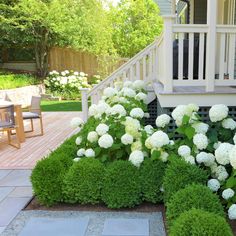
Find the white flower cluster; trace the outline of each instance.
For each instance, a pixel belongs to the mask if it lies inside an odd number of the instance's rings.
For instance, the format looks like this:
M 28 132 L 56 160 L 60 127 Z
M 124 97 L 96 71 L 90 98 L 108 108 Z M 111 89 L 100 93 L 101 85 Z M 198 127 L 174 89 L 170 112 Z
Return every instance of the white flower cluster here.
M 224 119 L 228 116 L 228 111 L 229 111 L 228 107 L 223 104 L 218 104 L 213 106 L 212 106 L 209 111 L 209 116 L 211 121 L 214 122 L 222 121 Z
M 220 188 L 220 182 L 216 179 L 210 179 L 207 184 L 207 185 L 213 192 L 217 192 Z
M 76 128 L 81 126 L 85 123 L 84 122 L 80 117 L 74 117 L 71 121 L 70 125 L 71 123 L 71 127 Z
M 195 163 L 195 159 L 191 154 L 191 150 L 187 145 L 183 145 L 178 148 L 178 152 L 179 156 L 181 156 L 186 162 L 194 165 Z
M 195 134 L 193 138 L 193 143 L 196 145 L 197 149 L 202 150 L 207 148 L 208 144 L 208 139 L 206 135 L 201 133 L 197 133 L 199 134 Z
M 165 114 L 163 114 L 159 116 L 156 118 L 156 126 L 160 128 L 163 128 L 168 125 L 171 119 L 169 115 Z
M 142 151 L 136 150 L 132 152 L 129 157 L 129 161 L 134 165 L 137 167 L 140 167 L 141 164 L 144 160 L 144 155 Z

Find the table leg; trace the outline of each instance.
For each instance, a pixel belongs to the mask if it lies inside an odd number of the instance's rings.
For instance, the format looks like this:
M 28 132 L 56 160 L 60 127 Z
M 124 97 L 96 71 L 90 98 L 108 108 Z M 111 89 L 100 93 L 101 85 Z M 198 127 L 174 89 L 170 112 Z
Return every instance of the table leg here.
M 25 142 L 25 137 L 24 126 L 23 121 L 22 110 L 21 105 L 15 105 L 15 114 L 16 112 L 15 120 L 18 131 L 19 137 L 21 143 L 24 142 Z

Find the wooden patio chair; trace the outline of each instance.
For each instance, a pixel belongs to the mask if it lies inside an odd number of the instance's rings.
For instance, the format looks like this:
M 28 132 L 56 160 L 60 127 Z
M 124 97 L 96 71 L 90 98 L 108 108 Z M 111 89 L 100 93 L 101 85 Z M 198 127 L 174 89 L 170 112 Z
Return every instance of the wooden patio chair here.
M 19 149 L 21 145 L 20 146 L 19 132 L 16 125 L 15 121 L 14 112 L 14 105 L 8 105 L 10 106 L 0 107 L 0 131 L 3 132 L 7 132 L 8 140 L 8 144 Z M 13 143 L 11 137 L 12 135 L 12 131 L 15 131 L 16 137 L 16 143 Z
M 38 119 L 39 119 L 40 125 L 40 132 L 39 134 L 35 134 L 33 135 L 27 136 L 27 138 L 31 137 L 42 136 L 44 134 L 43 127 L 43 123 L 41 110 L 40 105 L 41 101 L 41 97 L 39 96 L 32 96 L 31 103 L 31 104 L 28 111 L 22 113 L 23 119 L 24 120 L 30 120 L 31 128 L 30 130 L 24 132 L 29 133 L 35 132 L 34 131 L 34 125 L 33 120 Z

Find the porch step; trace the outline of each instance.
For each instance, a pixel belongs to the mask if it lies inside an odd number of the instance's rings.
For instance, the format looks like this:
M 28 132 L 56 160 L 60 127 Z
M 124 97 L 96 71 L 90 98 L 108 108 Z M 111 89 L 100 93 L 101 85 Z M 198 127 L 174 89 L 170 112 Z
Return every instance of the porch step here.
M 222 103 L 228 106 L 236 106 L 236 87 L 227 86 L 223 87 L 218 86 L 216 87 L 214 92 L 207 92 L 205 91 L 205 87 L 197 87 L 193 86 L 185 87 L 174 87 L 173 92 L 165 92 L 162 84 L 160 83 L 154 83 L 153 87 L 156 95 L 160 103 L 161 107 L 174 107 L 181 104 L 195 103 L 199 105 L 200 106 L 207 107 L 211 106 L 215 104 L 222 104 Z

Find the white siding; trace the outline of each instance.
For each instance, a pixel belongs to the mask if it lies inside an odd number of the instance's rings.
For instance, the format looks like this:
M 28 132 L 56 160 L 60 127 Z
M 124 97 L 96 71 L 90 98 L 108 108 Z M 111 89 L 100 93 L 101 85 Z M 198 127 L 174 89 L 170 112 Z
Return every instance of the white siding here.
M 167 15 L 171 14 L 171 0 L 153 0 L 156 2 L 160 9 L 160 14 L 163 15 Z

